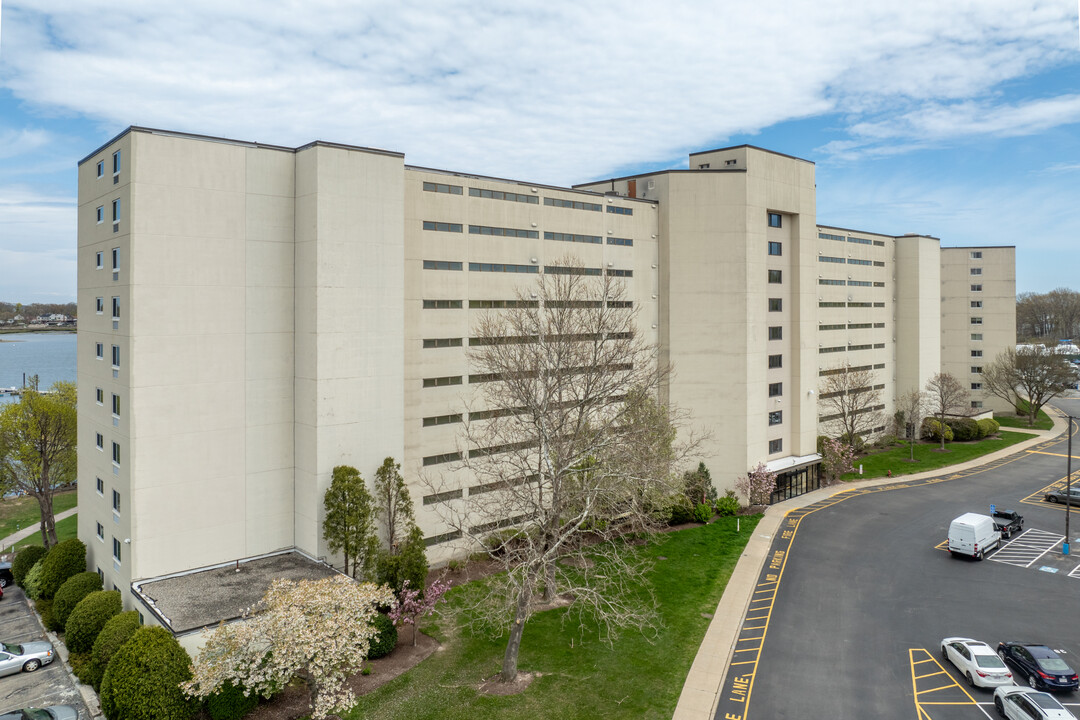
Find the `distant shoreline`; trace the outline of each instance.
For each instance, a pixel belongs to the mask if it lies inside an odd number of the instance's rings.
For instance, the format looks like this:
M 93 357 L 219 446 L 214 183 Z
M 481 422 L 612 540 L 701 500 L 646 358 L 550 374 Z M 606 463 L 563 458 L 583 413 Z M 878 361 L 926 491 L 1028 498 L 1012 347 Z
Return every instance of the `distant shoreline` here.
M 73 334 L 77 333 L 77 328 L 65 327 L 43 327 L 21 328 L 10 328 L 4 327 L 0 329 L 0 335 L 12 334 L 35 333 L 64 333 Z M 0 338 L 0 342 L 2 342 L 3 338 Z

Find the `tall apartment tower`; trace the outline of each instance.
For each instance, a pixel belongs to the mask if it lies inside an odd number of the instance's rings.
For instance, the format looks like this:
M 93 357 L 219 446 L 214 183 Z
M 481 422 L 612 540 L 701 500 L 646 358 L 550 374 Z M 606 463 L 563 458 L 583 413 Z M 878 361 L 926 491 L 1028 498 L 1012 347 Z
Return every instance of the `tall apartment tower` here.
M 322 538 L 322 500 L 335 465 L 353 465 L 369 480 L 386 456 L 400 460 L 433 561 L 451 556 L 456 538 L 441 524 L 421 476 L 438 472 L 458 497 L 484 490 L 453 462 L 461 451 L 461 428 L 482 375 L 472 375 L 465 355 L 478 317 L 509 305 L 542 272 L 623 277 L 642 335 L 675 367 L 662 397 L 688 410 L 710 438 L 701 453 L 721 491 L 760 462 L 781 474 L 780 498 L 817 486 L 816 438 L 829 419 L 819 396 L 822 380 L 843 365 L 871 371 L 882 398 L 878 413 L 888 419 L 899 395 L 945 369 L 973 384 L 975 349 L 989 359 L 1014 342 L 1014 248 L 943 248 L 932 236 L 893 236 L 817 224 L 814 163 L 747 145 L 693 154 L 689 167 L 565 188 L 409 166 L 399 153 L 320 142 L 287 148 L 132 127 L 84 159 L 79 165 L 79 534 L 89 548 L 90 565 L 137 607 L 131 583 L 289 549 L 335 563 Z

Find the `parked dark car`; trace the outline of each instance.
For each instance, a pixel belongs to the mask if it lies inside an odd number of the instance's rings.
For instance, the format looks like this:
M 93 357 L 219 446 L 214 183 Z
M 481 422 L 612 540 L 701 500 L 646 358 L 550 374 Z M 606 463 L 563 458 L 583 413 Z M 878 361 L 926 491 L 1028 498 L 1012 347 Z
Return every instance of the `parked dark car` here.
M 992 515 L 995 527 L 1001 534 L 1002 538 L 1008 538 L 1013 534 L 1021 532 L 1023 528 L 1023 517 L 1015 511 L 1004 509 L 1000 509 L 995 511 Z
M 1080 487 L 1072 486 L 1067 493 L 1065 488 L 1056 488 L 1049 491 L 1044 495 L 1044 500 L 1051 503 L 1057 503 L 1080 504 Z
M 1080 677 L 1058 654 L 1045 645 L 1019 642 L 1000 642 L 997 649 L 998 654 L 1006 663 L 1014 668 L 1020 677 L 1026 678 L 1030 687 L 1042 690 L 1067 690 L 1076 691 L 1080 686 Z
M 9 562 L 0 562 L 0 588 L 4 588 L 14 583 L 13 575 L 11 570 L 12 564 Z

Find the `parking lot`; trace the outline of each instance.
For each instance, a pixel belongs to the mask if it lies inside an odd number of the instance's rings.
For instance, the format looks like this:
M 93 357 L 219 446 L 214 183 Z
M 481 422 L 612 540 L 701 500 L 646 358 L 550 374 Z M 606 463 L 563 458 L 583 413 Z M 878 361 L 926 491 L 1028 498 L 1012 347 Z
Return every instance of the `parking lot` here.
M 1041 501 L 1045 488 L 1064 481 L 1065 444 L 1063 439 L 1041 443 L 1025 452 L 968 471 L 844 492 L 788 514 L 778 529 L 741 628 L 716 715 L 719 720 L 862 717 L 931 720 L 996 717 L 991 690 L 968 687 L 952 664 L 941 659 L 941 639 L 950 636 L 973 637 L 995 646 L 1001 641 L 1045 642 L 1075 667 L 1080 666 L 1080 626 L 1074 620 L 1080 586 L 1080 557 L 1063 555 L 1064 508 Z M 952 518 L 967 511 L 988 513 L 991 504 L 1020 511 L 1025 516 L 1024 529 L 982 562 L 952 557 L 942 545 Z M 1058 698 L 1080 716 L 1080 696 L 1069 694 Z M 1080 554 L 1080 526 L 1073 526 L 1074 541 Z
M 66 704 L 78 707 L 80 720 L 89 720 L 90 716 L 74 683 L 58 658 L 51 663 L 31 673 L 24 672 L 0 678 L 0 713 L 21 708 Z M 26 602 L 22 590 L 13 585 L 4 589 L 4 596 L 0 603 L 0 641 L 14 644 L 45 639 L 44 633 Z

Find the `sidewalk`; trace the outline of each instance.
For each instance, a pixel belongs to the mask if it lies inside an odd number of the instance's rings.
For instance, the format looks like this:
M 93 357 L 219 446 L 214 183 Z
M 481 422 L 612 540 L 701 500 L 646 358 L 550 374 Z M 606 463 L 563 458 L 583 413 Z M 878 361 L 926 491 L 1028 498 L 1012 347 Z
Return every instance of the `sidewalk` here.
M 13 545 L 21 540 L 36 534 L 40 534 L 40 528 L 39 524 L 35 523 L 12 534 L 4 538 L 0 539 L 0 552 L 8 552 Z M 55 515 L 54 517 L 55 521 L 60 521 L 77 513 L 78 509 L 76 505 L 76 507 Z
M 674 715 L 672 720 L 713 720 L 724 680 L 740 627 L 776 532 L 787 513 L 849 490 L 934 477 L 980 466 L 1020 452 L 1065 432 L 1066 424 L 1057 409 L 1049 406 L 1044 409 L 1055 420 L 1052 430 L 1015 430 L 1035 434 L 1034 438 L 968 462 L 915 474 L 837 484 L 770 506 L 757 526 L 730 578 L 684 684 Z

